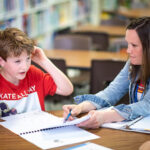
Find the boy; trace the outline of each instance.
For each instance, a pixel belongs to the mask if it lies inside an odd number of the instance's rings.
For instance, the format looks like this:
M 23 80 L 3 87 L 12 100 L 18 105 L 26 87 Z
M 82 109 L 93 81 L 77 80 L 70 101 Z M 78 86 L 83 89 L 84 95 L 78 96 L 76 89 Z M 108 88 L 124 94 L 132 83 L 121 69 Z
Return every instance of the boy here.
M 56 93 L 60 95 L 64 95 L 65 96 L 71 94 L 73 90 L 73 86 L 69 80 L 45 55 L 42 49 L 34 46 L 32 40 L 28 38 L 26 34 L 20 30 L 16 28 L 8 28 L 3 31 L 0 31 L 0 110 L 1 116 L 6 116 L 12 114 L 21 113 L 36 110 L 44 110 L 44 97 L 49 94 L 53 95 Z M 42 67 L 47 73 L 44 73 L 39 69 L 31 65 L 31 59 L 36 63 Z

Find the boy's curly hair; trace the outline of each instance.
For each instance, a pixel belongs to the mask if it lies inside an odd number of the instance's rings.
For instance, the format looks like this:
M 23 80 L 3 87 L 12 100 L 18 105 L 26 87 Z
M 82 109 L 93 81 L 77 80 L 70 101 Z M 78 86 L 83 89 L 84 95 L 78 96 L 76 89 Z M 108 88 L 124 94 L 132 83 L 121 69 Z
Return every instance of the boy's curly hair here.
M 4 30 L 0 31 L 0 57 L 2 57 L 6 62 L 7 57 L 12 56 L 20 56 L 23 51 L 25 51 L 28 53 L 26 54 L 31 54 L 34 48 L 34 44 L 32 40 L 28 38 L 26 34 L 22 31 L 16 28 L 7 28 Z

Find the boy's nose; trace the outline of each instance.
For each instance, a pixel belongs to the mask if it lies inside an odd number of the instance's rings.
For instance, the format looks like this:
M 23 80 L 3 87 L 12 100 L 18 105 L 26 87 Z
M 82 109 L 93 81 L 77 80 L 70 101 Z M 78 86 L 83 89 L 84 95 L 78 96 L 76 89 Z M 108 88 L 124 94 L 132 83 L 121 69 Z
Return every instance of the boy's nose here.
M 25 71 L 29 68 L 30 64 L 26 62 L 22 63 L 22 66 L 21 66 L 24 71 Z

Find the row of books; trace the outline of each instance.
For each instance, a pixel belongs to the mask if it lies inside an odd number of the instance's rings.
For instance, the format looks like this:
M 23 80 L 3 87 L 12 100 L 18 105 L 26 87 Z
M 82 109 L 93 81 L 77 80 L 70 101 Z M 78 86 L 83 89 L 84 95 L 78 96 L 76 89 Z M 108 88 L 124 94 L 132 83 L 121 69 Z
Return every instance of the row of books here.
M 22 11 L 24 11 L 29 8 L 33 8 L 42 4 L 44 2 L 41 0 L 19 0 L 19 4 L 21 12 Z
M 2 30 L 8 27 L 16 27 L 22 30 L 27 33 L 29 37 L 37 39 L 39 36 L 43 36 L 45 34 L 49 32 L 54 32 L 58 30 L 61 30 L 67 27 L 72 27 L 72 26 L 77 24 L 80 18 L 81 23 L 85 17 L 86 19 L 86 15 L 90 13 L 90 9 L 92 1 L 90 0 L 67 0 L 62 1 L 58 0 L 62 3 L 53 3 L 53 5 L 50 5 L 50 2 L 45 0 L 46 1 L 38 0 L 0 0 L 0 31 L 2 28 Z M 26 10 L 27 7 L 31 7 L 30 8 Z M 7 12 L 5 15 L 5 11 Z M 47 2 L 47 7 L 46 5 Z
M 74 20 L 79 17 L 84 16 L 88 13 L 89 9 L 89 3 L 86 3 L 85 0 L 80 0 L 78 1 L 74 1 L 77 3 L 73 3 L 73 7 L 71 7 L 71 5 L 69 2 L 63 3 L 60 5 L 53 5 L 51 6 L 47 9 L 40 11 L 35 12 L 37 13 L 33 13 L 27 14 L 29 13 L 24 14 L 19 18 L 20 20 L 20 27 L 29 35 L 35 35 L 35 33 L 39 34 L 43 32 L 44 29 L 46 31 L 50 29 L 50 27 L 58 27 L 61 25 L 67 24 L 67 23 L 72 21 L 70 20 Z M 0 23 L 0 29 L 3 29 L 7 27 L 18 27 L 18 22 L 17 17 L 13 17 L 6 20 L 1 20 Z M 74 8 L 73 10 L 69 10 L 73 8 Z M 38 1 L 36 2 L 41 2 L 39 1 Z M 90 3 L 90 0 L 89 1 Z
M 3 12 L 8 12 L 12 11 L 16 9 L 16 5 L 15 4 L 16 0 L 0 0 L 0 14 L 5 13 Z
M 20 21 L 21 27 L 28 35 L 33 34 L 35 34 L 35 32 L 39 32 L 38 34 L 42 32 L 43 32 L 43 30 L 47 31 L 50 27 L 55 27 L 60 25 L 67 24 L 68 20 L 69 22 L 71 18 L 69 7 L 70 8 L 68 5 L 70 4 L 68 3 L 66 3 L 66 4 L 54 6 L 52 6 L 48 9 L 41 11 L 37 11 L 36 13 L 28 14 L 24 14 L 24 15 L 20 17 Z M 16 27 L 18 22 L 16 17 L 5 20 L 1 20 L 0 23 L 0 29 L 4 29 L 7 27 Z
M 0 4 L 1 4 L 0 6 L 1 10 L 0 8 L 0 13 L 5 13 L 19 9 L 17 10 L 19 11 L 25 11 L 31 8 L 35 8 L 41 6 L 41 5 L 46 6 L 50 5 L 51 3 L 49 1 L 35 0 L 0 0 Z M 82 11 L 83 12 L 88 11 L 89 7 L 89 4 L 90 0 L 74 0 L 75 3 L 77 3 L 78 9 L 78 11 Z M 69 0 L 67 1 L 68 0 L 64 1 L 64 3 L 66 2 L 70 2 Z M 58 3 L 54 3 L 54 5 L 60 4 Z
M 34 7 L 39 6 L 43 3 L 45 3 L 41 0 L 0 0 L 0 13 L 4 13 L 2 14 L 8 13 L 14 11 L 18 9 L 18 11 L 24 11 L 30 8 L 36 8 Z
M 44 32 L 56 29 L 56 28 L 60 28 L 58 27 L 65 24 L 69 24 L 68 23 L 71 19 L 69 7 L 69 3 L 66 3 L 66 4 L 54 6 L 52 6 L 48 9 L 43 11 L 38 11 L 37 13 L 31 14 L 27 14 L 23 15 L 23 30 L 31 37 L 35 35 L 38 35 Z
M 20 28 L 19 23 L 18 25 L 18 20 L 15 18 L 11 18 L 7 20 L 4 20 L 0 21 L 0 30 L 2 30 L 6 28 L 7 27 L 15 27 Z

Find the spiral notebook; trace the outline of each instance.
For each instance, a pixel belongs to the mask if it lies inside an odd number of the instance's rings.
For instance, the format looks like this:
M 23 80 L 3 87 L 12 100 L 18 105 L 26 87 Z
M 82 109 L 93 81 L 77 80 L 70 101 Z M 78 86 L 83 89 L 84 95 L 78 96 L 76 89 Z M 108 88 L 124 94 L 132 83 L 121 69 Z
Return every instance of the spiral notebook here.
M 8 117 L 4 117 L 1 119 L 5 120 L 4 122 L 0 122 L 0 126 L 1 125 L 8 129 L 17 134 L 28 141 L 43 149 L 46 149 L 75 143 L 98 138 L 100 137 L 75 126 L 75 124 L 77 124 L 90 118 L 89 117 L 88 115 L 81 118 L 70 121 L 63 123 L 63 118 L 58 117 L 46 112 L 40 111 L 35 111 L 33 112 L 26 113 L 14 115 Z

